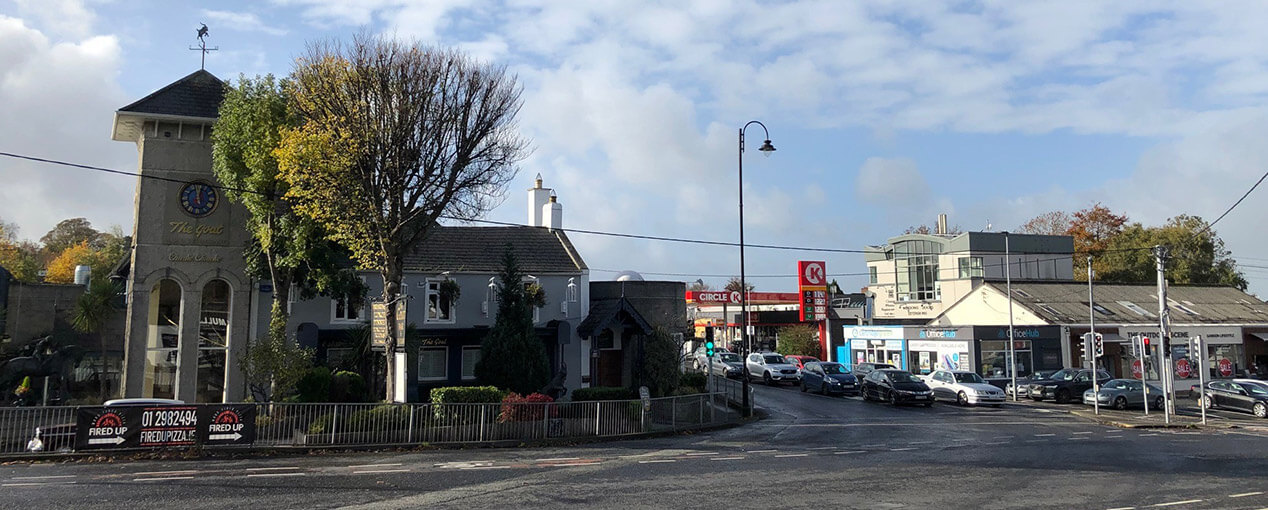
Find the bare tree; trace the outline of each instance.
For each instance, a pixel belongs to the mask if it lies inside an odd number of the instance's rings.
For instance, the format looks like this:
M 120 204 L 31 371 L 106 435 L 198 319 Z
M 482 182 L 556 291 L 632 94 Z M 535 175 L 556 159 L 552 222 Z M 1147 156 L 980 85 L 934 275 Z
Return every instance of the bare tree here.
M 1067 213 L 1063 211 L 1051 211 L 1039 215 L 1029 220 L 1017 229 L 1019 233 L 1052 235 L 1067 235 L 1073 226 L 1073 218 Z
M 330 238 L 346 246 L 362 268 L 378 271 L 383 279 L 382 301 L 393 304 L 400 297 L 404 257 L 423 241 L 442 216 L 474 220 L 498 203 L 517 170 L 516 165 L 528 152 L 528 142 L 517 134 L 515 119 L 521 107 L 521 89 L 504 68 L 480 63 L 459 52 L 361 34 L 349 46 L 332 42 L 312 44 L 292 73 L 293 102 L 302 124 L 285 134 L 278 164 L 292 186 L 287 195 L 296 199 L 296 208 L 324 225 Z M 395 328 L 388 328 L 386 388 L 388 399 L 394 398 L 394 368 L 391 357 L 398 344 Z M 387 322 L 395 323 L 396 306 L 387 306 Z

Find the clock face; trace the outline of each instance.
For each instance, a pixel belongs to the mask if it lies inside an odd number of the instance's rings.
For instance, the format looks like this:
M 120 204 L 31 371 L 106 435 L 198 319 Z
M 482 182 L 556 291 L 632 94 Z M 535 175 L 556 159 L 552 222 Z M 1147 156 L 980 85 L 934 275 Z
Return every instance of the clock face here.
M 208 183 L 199 181 L 187 183 L 180 192 L 181 207 L 184 211 L 194 217 L 203 217 L 208 215 L 216 209 L 219 201 L 219 195 L 218 190 Z

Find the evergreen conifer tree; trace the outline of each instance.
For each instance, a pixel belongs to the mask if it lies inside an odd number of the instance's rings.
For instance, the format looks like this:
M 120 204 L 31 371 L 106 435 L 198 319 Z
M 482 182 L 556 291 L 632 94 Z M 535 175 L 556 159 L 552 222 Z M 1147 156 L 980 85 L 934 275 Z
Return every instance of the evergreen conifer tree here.
M 481 357 L 475 368 L 475 373 L 481 383 L 526 395 L 538 391 L 548 383 L 551 377 L 547 355 L 544 347 L 534 330 L 532 308 L 544 304 L 538 288 L 534 285 L 529 289 L 522 283 L 523 275 L 512 247 L 508 243 L 503 258 L 503 267 L 497 287 L 498 298 L 497 315 L 494 325 L 482 343 Z

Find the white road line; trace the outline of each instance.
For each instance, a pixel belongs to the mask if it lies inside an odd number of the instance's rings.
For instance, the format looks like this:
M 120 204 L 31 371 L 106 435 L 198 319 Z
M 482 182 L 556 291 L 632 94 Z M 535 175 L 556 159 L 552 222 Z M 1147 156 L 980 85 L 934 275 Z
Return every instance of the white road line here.
M 1082 437 L 1070 437 L 1069 440 L 1086 440 L 1090 438 Z
M 195 474 L 197 471 L 187 470 L 182 471 L 168 471 L 146 472 L 133 473 L 134 476 L 142 477 L 145 476 L 168 475 L 184 475 Z
M 266 467 L 246 468 L 245 471 L 270 471 L 293 470 L 302 469 L 297 466 L 288 466 L 286 467 Z
M 1140 434 L 1141 437 L 1155 436 L 1159 436 L 1162 434 L 1158 433 L 1149 433 L 1147 434 Z
M 175 476 L 171 477 L 167 477 L 145 478 L 134 478 L 132 481 L 136 482 L 153 481 L 182 480 L 193 479 L 193 476 Z
M 691 453 L 687 453 L 684 455 L 689 456 L 706 456 L 717 455 L 717 452 L 693 452 Z
M 392 467 L 401 466 L 401 463 L 386 463 L 382 464 L 377 464 L 355 465 L 350 465 L 346 468 L 353 469 L 369 468 L 384 467 Z M 438 464 L 436 465 L 452 464 L 454 463 L 444 463 L 442 464 Z
M 805 457 L 809 455 L 808 453 L 803 453 L 799 454 L 778 454 L 773 457 L 777 458 L 798 457 Z
M 71 481 L 69 482 L 28 482 L 8 483 L 0 484 L 0 487 L 13 487 L 36 486 L 59 485 L 66 485 L 75 484 L 78 482 Z
M 1072 432 L 1073 435 L 1084 435 L 1091 434 L 1094 432 L 1086 431 L 1075 431 L 1077 432 Z
M 298 476 L 302 476 L 306 473 L 296 473 L 259 473 L 249 474 L 245 477 L 258 477 L 262 478 L 269 477 L 283 477 Z
M 77 475 L 43 475 L 41 476 L 21 476 L 13 477 L 12 480 L 31 480 L 50 479 L 54 479 L 73 478 Z
M 1034 434 L 1035 437 L 1051 437 L 1057 435 L 1053 433 L 1046 433 L 1044 434 Z
M 713 457 L 708 460 L 714 461 L 737 460 L 741 460 L 747 458 L 743 456 L 733 456 L 729 457 Z
M 916 448 L 912 448 L 908 447 L 909 448 L 891 448 L 890 451 L 905 451 L 916 450 Z
M 1202 499 L 1195 499 L 1191 500 L 1179 501 L 1163 503 L 1152 505 L 1154 507 L 1162 507 L 1178 505 L 1186 504 L 1195 503 L 1203 501 Z
M 865 451 L 860 450 L 856 450 L 854 451 L 839 451 L 834 453 L 834 455 L 841 455 L 852 454 L 865 453 Z
M 637 461 L 641 464 L 652 463 L 671 463 L 677 461 L 673 459 L 658 459 L 656 460 L 645 460 Z
M 1120 507 L 1116 508 L 1108 509 L 1109 510 L 1135 510 L 1135 507 Z
M 601 461 L 596 460 L 594 461 L 570 462 L 566 463 L 550 464 L 550 467 L 560 467 L 581 466 L 599 465 Z
M 1251 496 L 1265 494 L 1261 491 L 1257 491 L 1255 492 L 1251 492 L 1231 495 L 1228 497 L 1233 498 L 1238 498 Z
M 409 472 L 409 469 L 385 469 L 381 470 L 373 470 L 353 471 L 352 474 L 369 474 L 390 473 Z M 512 466 L 482 466 L 484 467 L 460 468 L 463 469 L 483 469 L 504 468 L 508 468 Z
M 576 457 L 565 457 L 563 458 L 548 458 L 536 459 L 536 462 L 546 462 L 559 461 L 563 461 L 580 460 Z

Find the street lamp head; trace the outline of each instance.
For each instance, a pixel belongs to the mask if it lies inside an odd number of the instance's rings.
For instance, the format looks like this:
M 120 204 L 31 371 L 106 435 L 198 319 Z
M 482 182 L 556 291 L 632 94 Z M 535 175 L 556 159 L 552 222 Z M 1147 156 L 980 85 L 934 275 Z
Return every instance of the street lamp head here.
M 758 150 L 766 157 L 769 157 L 776 149 L 771 143 L 770 139 L 766 139 L 762 145 Z

